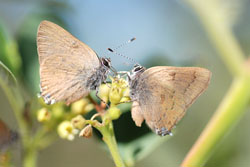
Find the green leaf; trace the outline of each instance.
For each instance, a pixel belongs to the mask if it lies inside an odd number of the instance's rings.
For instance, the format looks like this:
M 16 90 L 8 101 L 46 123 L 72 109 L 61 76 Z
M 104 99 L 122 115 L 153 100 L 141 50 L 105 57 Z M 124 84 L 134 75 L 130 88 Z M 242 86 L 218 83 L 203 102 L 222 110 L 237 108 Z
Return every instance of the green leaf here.
M 23 112 L 22 112 L 24 108 L 24 100 L 17 83 L 17 81 L 16 79 L 10 70 L 0 61 L 0 85 L 3 90 L 4 91 L 12 109 L 14 113 L 19 126 L 19 132 L 21 137 L 22 135 L 22 142 L 25 143 L 27 139 L 24 136 L 24 134 L 28 134 L 27 129 L 27 125 L 25 121 L 25 119 L 23 119 Z
M 18 47 L 16 41 L 13 40 L 7 31 L 7 30 L 0 21 L 0 44 L 1 42 L 0 49 L 0 59 L 6 66 L 12 70 L 15 75 L 16 73 L 16 75 L 20 73 L 21 64 L 22 64 L 20 55 L 18 51 Z
M 22 107 L 24 103 L 19 90 L 18 88 L 17 81 L 15 77 L 11 71 L 0 61 L 0 85 L 5 93 L 14 111 L 15 109 L 18 113 Z
M 159 136 L 152 133 L 145 135 L 127 144 L 119 144 L 119 148 L 120 150 L 124 161 L 127 166 L 134 166 L 135 162 L 141 160 L 150 154 L 150 153 L 164 142 L 170 138 L 172 136 L 159 137 Z
M 17 84 L 16 78 L 15 77 L 11 71 L 0 61 L 0 82 L 1 86 L 8 86 L 6 85 L 12 86 Z

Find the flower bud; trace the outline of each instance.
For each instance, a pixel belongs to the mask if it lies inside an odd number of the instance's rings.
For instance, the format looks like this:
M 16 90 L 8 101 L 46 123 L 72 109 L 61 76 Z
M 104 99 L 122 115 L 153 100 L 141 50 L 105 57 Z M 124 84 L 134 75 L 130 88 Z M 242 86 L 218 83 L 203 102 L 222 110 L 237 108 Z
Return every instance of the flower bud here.
M 122 94 L 121 89 L 120 89 L 116 87 L 112 87 L 109 95 L 109 99 L 112 104 L 114 104 L 114 105 L 119 103 L 122 97 Z
M 80 115 L 78 115 L 71 120 L 71 124 L 72 124 L 74 128 L 78 129 L 82 129 L 85 125 L 86 120 Z
M 121 100 L 120 99 L 120 103 L 127 102 L 131 100 L 130 97 L 129 91 L 130 93 L 130 91 L 128 87 L 126 88 L 125 88 L 123 92 L 123 96 Z
M 37 116 L 37 120 L 40 122 L 46 122 L 46 121 L 50 120 L 51 116 L 51 114 L 48 110 L 47 108 L 43 108 L 39 110 L 38 111 Z
M 109 95 L 109 99 L 111 103 L 115 105 L 116 104 L 120 103 L 121 98 L 122 100 L 124 90 L 127 88 L 128 84 L 123 78 L 111 78 L 112 82 L 111 89 Z
M 89 100 L 86 98 L 82 98 L 84 99 L 81 99 L 75 102 L 71 105 L 71 111 L 75 114 L 84 114 L 85 112 L 84 108 L 89 104 Z
M 53 106 L 52 111 L 53 117 L 57 118 L 61 118 L 64 114 L 64 109 L 63 105 L 59 105 L 55 104 L 57 105 Z
M 80 131 L 79 136 L 85 137 L 86 138 L 90 138 L 92 136 L 93 130 L 91 125 L 87 125 L 85 128 Z
M 78 130 L 73 128 L 73 125 L 68 121 L 63 121 L 63 122 L 59 124 L 57 131 L 60 137 L 64 139 L 71 140 L 73 140 L 75 136 L 78 132 Z
M 93 109 L 94 109 L 94 104 L 90 103 L 86 105 L 84 109 L 84 113 L 88 113 L 89 112 Z
M 111 119 L 114 120 L 118 119 L 120 117 L 121 113 L 120 109 L 116 107 L 111 107 L 108 109 L 108 113 Z
M 98 95 L 101 99 L 107 103 L 109 98 L 110 86 L 111 88 L 110 84 L 103 84 L 99 87 L 99 91 Z

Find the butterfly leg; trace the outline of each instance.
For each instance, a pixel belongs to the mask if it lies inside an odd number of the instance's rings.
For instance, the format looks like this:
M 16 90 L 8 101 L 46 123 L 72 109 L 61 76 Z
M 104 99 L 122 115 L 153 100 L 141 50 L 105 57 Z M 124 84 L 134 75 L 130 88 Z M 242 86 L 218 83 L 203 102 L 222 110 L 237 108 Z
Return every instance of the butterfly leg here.
M 105 81 L 102 83 L 106 84 L 110 89 L 111 87 L 109 84 L 113 83 L 110 81 Z M 107 83 L 108 83 L 108 84 L 107 85 Z
M 126 81 L 129 83 L 131 79 L 131 75 L 130 72 L 126 71 L 119 71 L 118 73 L 120 77 L 128 76 L 126 77 Z M 121 74 L 121 75 L 120 76 L 120 74 Z
M 117 73 L 117 74 L 121 74 L 120 77 L 127 76 L 129 76 L 130 75 L 128 71 L 120 71 L 118 72 Z
M 98 95 L 99 91 L 99 88 L 96 88 L 96 97 L 102 101 L 100 102 L 103 102 L 109 109 L 109 105 Z

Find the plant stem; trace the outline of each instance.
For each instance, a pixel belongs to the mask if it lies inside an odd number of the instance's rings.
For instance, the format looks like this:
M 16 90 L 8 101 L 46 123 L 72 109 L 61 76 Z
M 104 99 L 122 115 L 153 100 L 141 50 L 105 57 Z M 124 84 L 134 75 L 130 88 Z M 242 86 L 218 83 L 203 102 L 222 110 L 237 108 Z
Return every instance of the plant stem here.
M 13 111 L 15 115 L 15 117 L 17 121 L 19 128 L 20 135 L 22 136 L 22 144 L 26 142 L 28 133 L 27 127 L 24 118 L 23 120 L 22 110 L 24 106 L 23 107 L 23 102 L 20 102 L 20 99 L 22 99 L 21 95 L 19 91 L 16 87 L 12 87 L 12 89 L 15 89 L 15 91 L 8 87 L 8 85 L 2 84 L 0 82 L 0 84 L 3 89 Z
M 38 164 L 36 164 L 37 160 L 37 156 L 38 154 L 37 149 L 35 149 L 30 147 L 28 148 L 24 148 L 23 163 L 23 167 L 34 167 Z
M 186 157 L 181 166 L 184 167 L 192 167 L 203 166 L 208 159 L 212 154 L 216 147 L 222 139 L 232 128 L 243 115 L 246 108 L 249 102 L 250 96 L 250 78 L 249 69 L 246 69 L 245 62 L 244 55 L 237 42 L 230 28 L 228 23 L 224 20 L 220 20 L 217 18 L 223 18 L 223 13 L 221 13 L 220 2 L 213 1 L 186 0 L 195 11 L 203 24 L 208 36 L 214 45 L 229 71 L 234 75 L 234 81 L 230 89 L 222 102 L 212 118 L 203 132 L 195 144 Z
M 203 166 L 213 152 L 214 149 L 217 145 L 222 139 L 225 134 L 234 126 L 239 119 L 243 116 L 245 109 L 249 103 L 250 95 L 250 77 L 242 77 L 240 78 L 236 78 L 233 83 L 228 93 L 225 97 L 215 114 L 208 124 L 204 131 L 202 133 L 198 140 L 189 152 L 181 166 L 184 167 L 192 167 Z
M 15 78 L 11 72 L 0 62 L 1 67 L 0 68 L 1 77 L 0 78 L 0 86 L 2 87 L 5 94 L 15 115 L 19 128 L 19 132 L 22 144 L 23 150 L 23 166 L 26 167 L 35 167 L 36 165 L 37 154 L 36 147 L 29 146 L 31 143 L 32 139 L 27 123 L 26 123 L 23 115 L 24 105 L 24 100 L 20 91 L 19 87 L 16 82 Z
M 191 7 L 196 11 L 198 17 L 200 17 L 200 20 L 204 26 L 205 29 L 212 43 L 217 51 L 230 72 L 235 76 L 239 75 L 242 71 L 241 66 L 243 64 L 244 60 L 244 55 L 237 41 L 234 37 L 228 23 L 224 20 L 217 19 L 219 18 L 223 18 L 223 13 L 220 13 L 221 11 L 217 3 L 223 3 L 221 2 L 208 1 L 190 0 L 186 0 Z
M 106 125 L 102 127 L 99 127 L 98 130 L 102 133 L 103 137 L 103 140 L 107 145 L 109 149 L 115 163 L 117 167 L 125 167 L 124 163 L 120 155 L 116 141 L 114 133 L 112 121 Z

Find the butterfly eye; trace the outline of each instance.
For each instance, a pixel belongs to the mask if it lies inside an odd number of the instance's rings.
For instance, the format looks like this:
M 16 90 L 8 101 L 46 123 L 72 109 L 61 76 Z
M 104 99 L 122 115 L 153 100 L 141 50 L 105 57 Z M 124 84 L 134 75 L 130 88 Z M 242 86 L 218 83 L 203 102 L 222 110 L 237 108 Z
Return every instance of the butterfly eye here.
M 138 64 L 134 66 L 134 70 L 132 71 L 136 72 L 141 71 L 144 67 L 140 65 L 138 65 Z
M 110 63 L 109 59 L 102 59 L 102 62 L 104 66 L 109 67 L 110 67 Z
M 133 70 L 133 72 L 137 72 L 142 70 L 144 67 L 138 64 L 135 64 Z
M 143 68 L 140 67 L 138 67 L 134 69 L 135 72 L 139 71 Z

